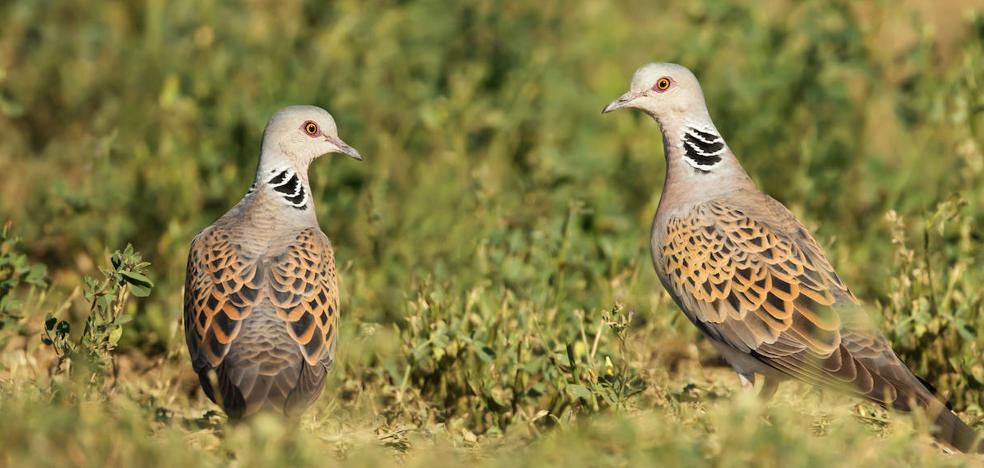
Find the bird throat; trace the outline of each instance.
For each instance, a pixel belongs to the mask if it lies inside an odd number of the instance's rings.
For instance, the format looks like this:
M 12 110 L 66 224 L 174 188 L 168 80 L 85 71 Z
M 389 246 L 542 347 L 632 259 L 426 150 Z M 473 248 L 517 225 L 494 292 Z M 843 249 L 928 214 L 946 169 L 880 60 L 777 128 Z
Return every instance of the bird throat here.
M 683 160 L 698 171 L 707 172 L 722 161 L 726 146 L 722 137 L 712 128 L 698 128 L 694 126 L 684 126 L 680 143 L 683 150 Z

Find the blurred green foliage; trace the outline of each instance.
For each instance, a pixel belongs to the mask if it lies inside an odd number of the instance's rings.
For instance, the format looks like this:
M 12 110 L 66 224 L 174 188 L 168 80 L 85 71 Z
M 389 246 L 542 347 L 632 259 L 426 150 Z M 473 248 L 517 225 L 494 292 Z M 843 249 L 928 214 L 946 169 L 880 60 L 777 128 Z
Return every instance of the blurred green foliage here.
M 11 226 L 9 222 L 0 229 L 0 349 L 4 348 L 12 335 L 28 333 L 29 327 L 25 327 L 24 301 L 19 298 L 19 289 L 28 288 L 28 296 L 32 299 L 37 289 L 44 290 L 47 286 L 46 277 L 46 267 L 41 264 L 32 264 L 25 254 L 20 251 L 20 238 L 14 237 L 10 230 Z M 36 303 L 29 298 L 27 303 Z
M 41 303 L 28 286 L 8 289 L 36 306 L 18 308 L 19 335 L 0 331 L 0 435 L 0 464 L 122 464 L 151 459 L 166 465 L 323 463 L 327 453 L 355 465 L 456 463 L 513 464 L 518 453 L 534 464 L 744 464 L 826 466 L 850 460 L 874 466 L 962 463 L 939 458 L 928 444 L 912 444 L 906 421 L 865 406 L 832 414 L 802 404 L 813 392 L 791 383 L 767 417 L 755 402 L 729 399 L 735 380 L 661 291 L 648 259 L 648 227 L 659 196 L 663 166 L 657 125 L 638 113 L 600 117 L 599 109 L 626 89 L 633 69 L 647 61 L 674 61 L 691 67 L 702 81 L 712 117 L 754 179 L 814 229 L 845 281 L 878 313 L 902 357 L 980 426 L 984 313 L 984 122 L 984 16 L 966 14 L 930 15 L 942 2 L 732 2 L 705 0 L 675 2 L 441 1 L 234 2 L 180 1 L 15 1 L 0 3 L 0 220 L 12 220 L 29 262 L 48 265 L 52 284 Z M 319 219 L 335 246 L 344 291 L 342 341 L 325 395 L 298 428 L 267 417 L 236 427 L 219 427 L 191 372 L 178 324 L 188 242 L 240 198 L 252 180 L 262 127 L 275 109 L 298 102 L 319 105 L 334 113 L 341 136 L 367 156 L 362 164 L 327 157 L 313 165 L 311 176 Z M 58 356 L 37 339 L 50 315 L 78 330 L 93 311 L 83 288 L 114 247 L 130 243 L 153 265 L 154 293 L 103 321 L 120 382 L 95 401 L 71 398 L 79 390 L 45 372 Z

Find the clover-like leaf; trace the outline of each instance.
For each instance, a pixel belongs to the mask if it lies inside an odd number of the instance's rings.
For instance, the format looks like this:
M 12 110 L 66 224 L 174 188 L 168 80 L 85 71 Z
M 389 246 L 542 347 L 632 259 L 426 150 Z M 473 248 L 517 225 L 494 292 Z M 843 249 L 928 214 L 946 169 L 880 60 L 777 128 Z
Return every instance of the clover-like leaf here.
M 121 274 L 126 282 L 130 285 L 130 290 L 133 295 L 137 297 L 147 297 L 150 293 L 151 289 L 154 285 L 152 281 L 146 276 L 138 272 L 128 271 L 123 271 Z

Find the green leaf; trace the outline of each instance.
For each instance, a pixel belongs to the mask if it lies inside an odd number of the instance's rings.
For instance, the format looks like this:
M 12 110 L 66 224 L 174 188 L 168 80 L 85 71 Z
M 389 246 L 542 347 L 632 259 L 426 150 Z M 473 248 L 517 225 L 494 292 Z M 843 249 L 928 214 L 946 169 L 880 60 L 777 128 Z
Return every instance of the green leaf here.
M 34 264 L 31 268 L 25 279 L 26 282 L 35 286 L 42 288 L 48 287 L 45 278 L 47 270 L 45 265 L 41 264 Z
M 120 316 L 116 319 L 114 323 L 117 325 L 123 325 L 132 321 L 133 320 L 133 316 L 126 314 Z
M 111 329 L 109 333 L 108 340 L 109 344 L 115 347 L 119 341 L 122 335 L 123 331 L 123 327 L 119 326 L 116 326 Z
M 150 293 L 151 289 L 154 285 L 150 279 L 141 273 L 130 271 L 123 271 L 121 274 L 126 282 L 131 285 L 131 293 L 137 297 L 147 297 Z
M 139 284 L 151 287 L 153 286 L 153 282 L 146 276 L 138 272 L 132 271 L 125 271 L 121 273 L 128 283 L 133 284 Z
M 103 310 L 107 311 L 111 309 L 112 305 L 116 298 L 115 294 L 110 293 L 99 297 L 97 302 L 97 306 Z
M 132 285 L 131 283 L 130 290 L 131 294 L 136 297 L 145 297 L 149 296 L 151 292 L 151 288 L 146 286 L 138 285 Z
M 99 284 L 97 280 L 89 276 L 83 276 L 84 290 L 83 296 L 87 302 L 92 301 L 95 295 L 99 288 Z
M 566 391 L 571 395 L 585 400 L 590 402 L 592 398 L 592 393 L 588 388 L 583 385 L 577 384 L 571 384 L 566 387 Z
M 495 351 L 491 347 L 487 346 L 475 346 L 476 354 L 479 358 L 481 360 L 486 363 L 489 363 L 493 361 L 495 357 Z

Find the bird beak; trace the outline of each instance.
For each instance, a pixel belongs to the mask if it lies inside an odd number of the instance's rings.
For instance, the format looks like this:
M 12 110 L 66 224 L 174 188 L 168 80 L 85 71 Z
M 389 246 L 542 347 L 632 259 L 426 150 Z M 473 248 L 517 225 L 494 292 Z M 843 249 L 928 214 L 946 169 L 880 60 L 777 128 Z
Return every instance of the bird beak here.
M 361 161 L 364 159 L 359 152 L 353 147 L 338 138 L 326 137 L 326 140 L 331 143 L 337 148 L 337 152 L 345 154 L 357 160 Z
M 624 94 L 614 101 L 609 104 L 604 108 L 602 112 L 603 114 L 608 113 L 621 108 L 628 106 L 630 103 L 641 95 L 640 93 L 629 91 Z

